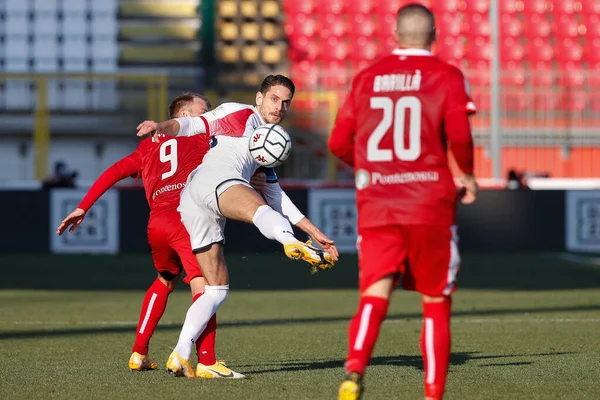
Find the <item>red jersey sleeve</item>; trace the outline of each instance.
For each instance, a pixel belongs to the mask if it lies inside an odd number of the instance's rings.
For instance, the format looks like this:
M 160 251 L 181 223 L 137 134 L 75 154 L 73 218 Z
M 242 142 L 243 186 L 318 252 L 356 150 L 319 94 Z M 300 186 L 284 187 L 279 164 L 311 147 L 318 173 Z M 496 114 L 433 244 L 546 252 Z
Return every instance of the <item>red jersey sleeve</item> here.
M 345 102 L 336 117 L 335 124 L 330 136 L 328 143 L 329 148 L 333 155 L 351 166 L 354 166 L 354 145 L 356 129 L 356 108 L 354 98 L 354 92 L 356 88 L 356 79 Z
M 103 172 L 90 188 L 80 203 L 78 207 L 87 212 L 98 199 L 109 189 L 116 183 L 128 177 L 136 179 L 140 178 L 142 165 L 142 154 L 139 145 L 135 151 L 115 163 Z
M 468 87 L 465 79 L 462 73 L 458 69 L 454 69 L 450 75 L 447 82 L 448 88 L 444 113 L 444 129 L 452 152 L 459 168 L 463 173 L 472 174 L 474 169 L 473 160 L 473 142 L 469 119 L 469 115 L 475 113 L 476 109 L 474 104 L 468 94 Z

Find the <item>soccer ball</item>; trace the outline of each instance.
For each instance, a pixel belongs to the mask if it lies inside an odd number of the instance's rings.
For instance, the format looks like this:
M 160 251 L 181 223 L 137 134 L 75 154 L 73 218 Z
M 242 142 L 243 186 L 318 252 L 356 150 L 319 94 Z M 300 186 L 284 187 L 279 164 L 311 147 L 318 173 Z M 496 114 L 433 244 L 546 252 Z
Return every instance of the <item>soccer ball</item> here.
M 279 125 L 268 123 L 255 129 L 250 137 L 249 144 L 249 149 L 252 156 L 259 165 L 266 167 L 274 167 L 280 165 L 289 157 L 291 150 L 291 140 L 289 135 L 286 130 Z

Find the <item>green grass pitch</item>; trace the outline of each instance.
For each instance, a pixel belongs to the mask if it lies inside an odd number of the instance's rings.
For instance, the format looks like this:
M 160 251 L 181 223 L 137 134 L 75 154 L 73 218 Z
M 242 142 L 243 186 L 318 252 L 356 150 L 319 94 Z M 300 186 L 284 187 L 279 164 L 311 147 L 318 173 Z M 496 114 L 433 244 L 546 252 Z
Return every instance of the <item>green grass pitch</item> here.
M 234 369 L 250 376 L 245 380 L 210 380 L 175 378 L 164 372 L 164 364 L 176 340 L 191 298 L 182 284 L 171 296 L 167 310 L 151 343 L 150 353 L 159 364 L 160 370 L 140 373 L 128 371 L 127 365 L 143 293 L 155 276 L 148 255 L 90 256 L 0 255 L 3 272 L 0 285 L 0 399 L 68 398 L 77 399 L 175 399 L 192 398 L 215 399 L 334 399 L 343 372 L 348 322 L 356 309 L 356 257 L 346 255 L 334 269 L 311 276 L 302 263 L 285 260 L 281 254 L 231 254 L 228 258 L 231 269 L 232 291 L 218 315 L 217 354 Z M 453 348 L 446 399 L 600 399 L 600 268 L 595 258 L 533 253 L 464 253 L 459 290 L 454 297 Z M 415 294 L 397 291 L 366 377 L 365 399 L 421 399 L 423 374 L 418 345 L 421 324 L 419 299 Z

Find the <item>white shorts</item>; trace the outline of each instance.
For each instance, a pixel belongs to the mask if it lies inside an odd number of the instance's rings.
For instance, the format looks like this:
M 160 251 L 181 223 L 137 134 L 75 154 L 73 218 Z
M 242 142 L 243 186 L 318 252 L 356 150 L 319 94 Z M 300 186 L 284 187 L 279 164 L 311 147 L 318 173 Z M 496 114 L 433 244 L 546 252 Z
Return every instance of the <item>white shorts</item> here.
M 218 198 L 224 191 L 235 185 L 241 184 L 252 187 L 247 181 L 240 177 L 215 174 L 201 166 L 188 178 L 186 186 L 181 194 L 181 200 L 178 209 L 183 223 L 190 236 L 192 250 L 196 253 L 216 243 L 225 243 L 224 231 L 226 219 L 219 209 Z

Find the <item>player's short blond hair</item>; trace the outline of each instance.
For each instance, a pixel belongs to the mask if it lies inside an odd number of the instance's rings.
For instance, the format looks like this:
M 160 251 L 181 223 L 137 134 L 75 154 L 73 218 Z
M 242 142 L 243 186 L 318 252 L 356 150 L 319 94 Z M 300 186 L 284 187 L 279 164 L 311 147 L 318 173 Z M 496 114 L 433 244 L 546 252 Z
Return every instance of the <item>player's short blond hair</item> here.
M 191 92 L 186 92 L 173 99 L 169 106 L 168 112 L 169 118 L 173 118 L 174 115 L 178 114 L 183 107 L 192 102 L 197 98 L 203 100 L 206 104 L 208 109 L 212 108 L 212 105 L 208 97 L 197 93 Z

